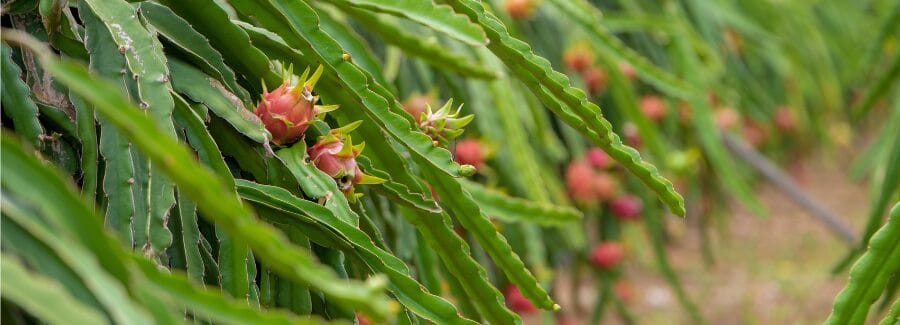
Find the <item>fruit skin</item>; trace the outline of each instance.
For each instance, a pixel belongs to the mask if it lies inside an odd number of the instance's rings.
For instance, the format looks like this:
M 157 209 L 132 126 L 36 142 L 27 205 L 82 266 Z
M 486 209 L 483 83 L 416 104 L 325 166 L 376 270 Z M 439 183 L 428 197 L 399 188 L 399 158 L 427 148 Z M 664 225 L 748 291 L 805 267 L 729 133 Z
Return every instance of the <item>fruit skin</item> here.
M 615 196 L 618 188 L 618 183 L 614 177 L 610 174 L 605 172 L 601 172 L 596 174 L 593 182 L 595 196 L 598 201 L 603 202 L 608 200 Z
M 518 288 L 514 285 L 509 285 L 505 291 L 505 298 L 507 306 L 512 310 L 517 313 L 521 315 L 527 314 L 531 314 L 537 312 L 537 308 L 526 298 L 522 294 Z
M 353 199 L 358 197 L 354 192 L 354 184 L 379 184 L 386 180 L 363 173 L 357 164 L 356 159 L 364 148 L 364 143 L 354 146 L 348 133 L 357 128 L 362 121 L 357 121 L 340 128 L 334 129 L 325 136 L 320 137 L 317 143 L 307 149 L 310 159 L 316 167 L 336 180 L 339 189 Z
M 602 92 L 606 88 L 607 82 L 607 76 L 604 70 L 598 67 L 592 67 L 584 71 L 583 77 L 588 93 L 595 96 Z
M 529 18 L 533 14 L 534 8 L 534 4 L 533 0 L 506 0 L 504 4 L 504 8 L 508 15 L 514 19 L 520 20 Z
M 615 162 L 608 154 L 601 149 L 596 147 L 588 150 L 585 155 L 587 159 L 591 164 L 594 168 L 601 169 L 607 169 L 613 166 Z
M 454 158 L 459 164 L 466 165 L 471 165 L 480 170 L 483 167 L 486 154 L 485 149 L 480 141 L 470 138 L 461 140 L 457 143 L 454 149 Z
M 642 211 L 643 205 L 642 201 L 638 197 L 631 195 L 622 195 L 612 200 L 609 204 L 610 212 L 619 219 L 624 221 L 637 219 L 640 215 Z
M 580 159 L 578 160 L 573 160 L 567 167 L 565 178 L 568 190 L 572 198 L 581 203 L 589 203 L 596 202 L 596 196 L 595 173 L 592 166 L 587 160 Z
M 661 98 L 657 96 L 652 95 L 648 95 L 642 97 L 640 101 L 640 107 L 643 114 L 651 120 L 657 122 L 661 120 L 666 116 L 667 112 L 667 107 L 665 101 Z
M 637 78 L 637 73 L 633 66 L 628 63 L 629 62 L 623 61 L 618 62 L 618 67 L 625 77 L 629 79 L 629 80 L 633 80 Z
M 625 141 L 626 144 L 634 148 L 640 148 L 642 145 L 642 140 L 636 126 L 631 122 L 627 122 L 623 125 L 622 130 Z
M 714 112 L 714 120 L 716 127 L 721 130 L 725 130 L 730 129 L 736 126 L 740 122 L 741 118 L 739 113 L 734 108 L 730 107 L 725 107 L 719 109 Z
M 612 241 L 606 241 L 595 245 L 590 254 L 590 262 L 596 267 L 603 270 L 609 270 L 615 268 L 621 261 L 624 255 L 623 248 L 620 243 Z
M 782 131 L 792 131 L 796 129 L 796 119 L 793 112 L 789 106 L 781 106 L 776 109 L 774 116 L 774 123 L 777 128 Z
M 412 116 L 418 124 L 423 113 L 426 113 L 428 107 L 434 100 L 434 96 L 431 94 L 414 94 L 407 98 L 402 104 L 404 110 Z
M 594 60 L 593 55 L 589 48 L 584 44 L 579 44 L 569 48 L 564 54 L 563 60 L 567 68 L 568 68 L 579 73 L 583 73 L 589 68 L 590 68 Z
M 314 104 L 318 101 L 318 96 L 313 96 L 312 91 L 322 71 L 322 66 L 319 66 L 310 79 L 305 78 L 309 74 L 309 69 L 300 77 L 300 81 L 295 85 L 291 83 L 292 76 L 290 71 L 286 71 L 284 81 L 282 85 L 270 92 L 264 90 L 262 99 L 254 112 L 261 120 L 272 136 L 272 142 L 279 146 L 294 142 L 302 136 L 317 115 L 337 108 L 337 106 L 319 106 Z

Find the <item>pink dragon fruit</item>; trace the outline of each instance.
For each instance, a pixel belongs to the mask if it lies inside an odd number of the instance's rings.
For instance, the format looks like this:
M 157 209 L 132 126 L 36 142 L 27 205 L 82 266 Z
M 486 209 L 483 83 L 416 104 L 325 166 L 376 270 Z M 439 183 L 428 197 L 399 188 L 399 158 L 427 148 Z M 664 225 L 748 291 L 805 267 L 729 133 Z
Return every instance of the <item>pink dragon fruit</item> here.
M 606 72 L 602 69 L 598 67 L 591 67 L 584 71 L 583 77 L 588 93 L 595 96 L 601 93 L 605 88 L 607 84 L 607 77 Z
M 525 297 L 515 285 L 509 285 L 505 291 L 505 297 L 507 306 L 514 311 L 519 314 L 530 314 L 536 312 L 537 308 Z
M 582 158 L 569 163 L 566 172 L 565 179 L 568 190 L 572 198 L 581 203 L 590 203 L 596 201 L 595 173 L 590 163 Z
M 475 139 L 470 138 L 459 141 L 454 148 L 454 159 L 460 164 L 473 166 L 477 169 L 481 169 L 484 165 L 484 162 L 486 158 L 486 151 L 482 143 Z
M 640 104 L 640 108 L 643 114 L 651 120 L 657 122 L 663 119 L 667 113 L 667 109 L 665 101 L 661 98 L 657 96 L 652 95 L 648 95 L 641 98 Z
M 608 270 L 615 268 L 620 262 L 624 256 L 622 245 L 614 241 L 606 241 L 595 245 L 590 254 L 590 260 L 593 265 L 599 269 Z
M 364 149 L 364 143 L 354 146 L 348 133 L 357 128 L 362 121 L 357 121 L 340 128 L 334 129 L 328 134 L 319 138 L 318 142 L 306 150 L 309 156 L 316 167 L 336 180 L 339 189 L 353 200 L 362 194 L 354 194 L 354 184 L 378 184 L 386 181 L 380 178 L 362 173 L 355 159 Z
M 265 89 L 262 98 L 256 109 L 255 113 L 262 121 L 266 128 L 272 135 L 272 142 L 278 145 L 285 145 L 295 141 L 301 137 L 316 116 L 338 108 L 336 105 L 322 106 L 314 104 L 318 101 L 318 96 L 312 95 L 312 91 L 322 72 L 323 68 L 319 66 L 311 77 L 307 78 L 310 71 L 308 67 L 296 84 L 292 82 L 293 76 L 290 69 L 285 72 L 284 84 L 270 92 Z
M 612 200 L 609 204 L 610 212 L 619 219 L 624 221 L 637 219 L 642 211 L 643 203 L 638 197 L 631 195 L 622 195 Z
M 601 169 L 605 169 L 609 168 L 613 166 L 615 162 L 608 154 L 601 149 L 596 147 L 588 150 L 585 155 L 587 159 L 591 164 L 594 168 Z

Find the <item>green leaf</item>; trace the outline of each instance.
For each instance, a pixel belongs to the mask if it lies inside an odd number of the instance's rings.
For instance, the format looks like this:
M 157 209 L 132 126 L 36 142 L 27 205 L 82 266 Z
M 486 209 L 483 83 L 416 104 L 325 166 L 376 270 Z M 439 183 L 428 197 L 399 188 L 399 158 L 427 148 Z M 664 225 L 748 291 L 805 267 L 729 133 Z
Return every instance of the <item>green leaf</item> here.
M 163 36 L 174 44 L 177 48 L 190 54 L 193 58 L 192 62 L 201 67 L 205 73 L 214 76 L 227 87 L 230 92 L 238 96 L 242 102 L 251 102 L 250 96 L 244 89 L 237 84 L 236 76 L 229 66 L 225 64 L 224 60 L 221 54 L 211 46 L 208 39 L 198 32 L 186 21 L 176 14 L 170 8 L 151 2 L 141 2 L 140 7 L 140 12 L 157 30 Z
M 159 129 L 124 97 L 116 89 L 109 81 L 90 75 L 84 67 L 70 61 L 54 59 L 30 37 L 8 32 L 4 36 L 25 44 L 38 54 L 46 70 L 55 76 L 57 80 L 90 103 L 133 142 L 151 161 L 161 166 L 166 174 L 178 184 L 180 190 L 197 203 L 203 215 L 245 244 L 250 245 L 255 255 L 281 274 L 301 283 L 307 284 L 323 292 L 333 299 L 349 307 L 356 308 L 376 319 L 383 319 L 387 314 L 387 300 L 380 293 L 384 286 L 382 277 L 372 277 L 367 284 L 338 279 L 332 270 L 315 262 L 310 253 L 289 244 L 282 234 L 255 219 L 252 212 L 245 207 L 240 202 L 211 171 L 194 160 L 186 149 Z
M 832 312 L 824 324 L 863 324 L 867 317 L 871 304 L 882 294 L 890 277 L 895 275 L 900 269 L 900 204 L 896 204 L 891 210 L 888 222 L 872 237 L 869 247 L 865 254 L 856 262 L 851 270 L 848 283 L 835 298 Z
M 0 280 L 4 288 L 3 297 L 22 307 L 31 314 L 51 324 L 101 324 L 107 322 L 102 313 L 81 302 L 57 282 L 52 279 L 26 269 L 17 257 L 5 253 L 0 256 L 0 264 L 3 270 L 3 275 Z
M 244 135 L 258 143 L 267 145 L 272 135 L 267 131 L 259 118 L 252 112 L 244 107 L 240 99 L 230 92 L 214 78 L 210 77 L 192 66 L 176 59 L 169 59 L 172 76 L 172 83 L 176 91 L 195 101 L 203 104 L 210 109 L 213 113 L 229 122 L 233 127 Z
M 24 137 L 29 143 L 37 148 L 41 145 L 41 136 L 44 131 L 38 119 L 38 108 L 30 96 L 30 91 L 28 87 L 21 78 L 22 73 L 20 69 L 12 60 L 12 51 L 9 46 L 3 45 L 2 50 L 2 95 L 3 112 L 10 117 L 12 121 L 17 133 Z
M 256 18 L 262 26 L 283 38 L 289 46 L 300 51 L 311 61 L 318 61 L 326 68 L 322 78 L 330 79 L 352 96 L 351 100 L 357 105 L 341 109 L 348 114 L 355 113 L 367 123 L 374 123 L 384 129 L 385 132 L 409 149 L 412 155 L 422 157 L 424 161 L 445 173 L 455 176 L 459 175 L 459 165 L 452 160 L 447 150 L 433 146 L 431 139 L 411 126 L 410 121 L 398 114 L 404 114 L 399 104 L 390 93 L 350 61 L 344 61 L 342 48 L 336 41 L 318 27 L 318 19 L 313 10 L 303 2 L 291 2 L 289 6 L 282 0 L 275 3 L 268 0 L 240 0 L 231 2 L 238 11 Z
M 441 199 L 441 204 L 453 214 L 464 228 L 468 230 L 512 283 L 516 285 L 525 297 L 532 301 L 539 308 L 556 311 L 560 308 L 550 297 L 512 249 L 507 241 L 484 215 L 478 205 L 456 179 L 450 177 L 431 170 L 423 170 L 424 175 L 431 180 L 431 184 Z
M 372 239 L 356 226 L 338 217 L 328 209 L 315 203 L 297 198 L 282 188 L 257 184 L 248 181 L 238 180 L 238 186 L 239 192 L 244 199 L 249 200 L 296 215 L 306 215 L 318 222 L 323 224 L 350 241 L 361 258 L 375 270 L 387 275 L 390 280 L 389 288 L 403 305 L 418 315 L 438 324 L 471 324 L 472 322 L 460 317 L 452 304 L 437 296 L 428 293 L 423 286 L 411 278 L 409 269 L 402 261 L 388 252 L 376 246 Z
M 529 200 L 509 196 L 503 193 L 486 188 L 479 184 L 469 181 L 461 180 L 460 182 L 464 190 L 470 193 L 474 202 L 483 210 L 484 214 L 509 222 L 521 222 L 549 226 L 557 226 L 566 223 L 580 220 L 583 216 L 582 212 L 574 208 L 543 203 L 539 203 Z
M 483 45 L 487 42 L 484 31 L 477 25 L 472 23 L 464 16 L 457 14 L 448 6 L 436 3 L 432 0 L 329 0 L 330 2 L 393 15 L 406 18 L 443 33 L 456 39 L 472 45 Z
M 241 301 L 228 299 L 218 292 L 202 288 L 190 281 L 181 274 L 168 274 L 161 271 L 153 264 L 138 257 L 132 257 L 137 267 L 147 279 L 138 285 L 149 288 L 151 292 L 169 297 L 176 302 L 182 305 L 195 314 L 205 315 L 216 323 L 229 324 L 327 324 L 324 320 L 316 318 L 306 318 L 302 319 L 283 311 L 271 310 L 261 311 Z
M 468 77 L 486 79 L 494 79 L 499 75 L 496 71 L 478 64 L 471 59 L 459 54 L 452 53 L 434 37 L 423 37 L 407 31 L 394 22 L 365 11 L 342 5 L 340 1 L 335 3 L 344 11 L 371 31 L 379 34 L 386 43 L 393 45 L 402 50 L 404 54 L 416 57 L 431 65 Z
M 320 170 L 313 164 L 309 160 L 306 150 L 306 146 L 303 141 L 299 141 L 291 147 L 279 150 L 276 154 L 293 175 L 307 196 L 314 199 L 324 200 L 324 206 L 337 215 L 342 221 L 358 227 L 359 223 L 359 217 L 355 212 L 350 209 L 348 201 L 344 194 L 338 188 L 334 179 Z
M 470 0 L 451 0 L 447 2 L 457 11 L 464 13 L 483 27 L 490 41 L 488 48 L 503 61 L 516 77 L 522 80 L 541 100 L 549 108 L 571 126 L 585 135 L 654 191 L 673 213 L 680 216 L 684 215 L 684 200 L 673 188 L 671 182 L 661 176 L 653 165 L 642 161 L 637 151 L 622 144 L 620 139 L 612 131 L 611 125 L 603 118 L 599 108 L 588 100 L 582 91 L 571 86 L 566 76 L 553 70 L 549 62 L 545 59 L 534 54 L 528 44 L 514 38 L 508 32 L 503 24 L 493 15 L 485 11 L 481 5 Z
M 273 89 L 283 83 L 281 77 L 273 71 L 269 61 L 265 54 L 254 46 L 245 32 L 231 21 L 225 10 L 212 0 L 194 1 L 172 0 L 160 0 L 161 3 L 189 22 L 193 28 L 206 37 L 212 46 L 222 54 L 227 64 L 243 76 L 247 89 L 252 93 L 261 93 L 263 89 L 258 86 L 259 80 L 263 80 L 268 88 Z

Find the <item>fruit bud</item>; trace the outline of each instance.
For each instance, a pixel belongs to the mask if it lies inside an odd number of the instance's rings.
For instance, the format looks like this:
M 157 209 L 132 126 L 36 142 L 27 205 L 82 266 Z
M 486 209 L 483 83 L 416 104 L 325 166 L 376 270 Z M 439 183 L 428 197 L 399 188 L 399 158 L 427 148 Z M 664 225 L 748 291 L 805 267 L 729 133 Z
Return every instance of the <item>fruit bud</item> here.
M 606 241 L 595 245 L 590 254 L 590 262 L 596 267 L 605 270 L 609 270 L 615 268 L 620 262 L 624 255 L 622 246 L 618 242 L 610 241 Z
M 748 119 L 744 124 L 742 128 L 743 136 L 748 143 L 754 147 L 759 147 L 767 140 L 768 136 L 765 129 L 759 124 Z
M 517 313 L 522 315 L 537 312 L 537 308 L 524 296 L 516 286 L 511 284 L 506 288 L 505 293 L 505 298 L 507 306 L 512 310 Z
M 467 125 L 474 119 L 474 115 L 468 115 L 460 117 L 461 105 L 457 108 L 455 112 L 451 112 L 452 100 L 451 98 L 438 111 L 433 111 L 430 105 L 426 104 L 425 112 L 419 114 L 417 120 L 419 128 L 434 141 L 441 145 L 446 145 L 448 141 L 457 137 L 464 132 L 463 128 Z
M 641 110 L 644 115 L 648 118 L 653 121 L 658 122 L 664 118 L 667 112 L 666 104 L 664 100 L 657 96 L 649 95 L 641 98 L 640 105 Z
M 484 161 L 486 157 L 486 153 L 482 143 L 475 139 L 470 138 L 459 141 L 454 148 L 454 158 L 460 165 L 470 165 L 477 169 L 481 169 L 484 165 Z
M 563 60 L 567 68 L 577 72 L 582 73 L 592 66 L 593 60 L 593 56 L 591 51 L 587 45 L 582 43 L 570 47 L 564 54 Z
M 634 148 L 639 148 L 642 144 L 642 140 L 636 126 L 631 122 L 626 122 L 623 126 L 622 130 L 625 140 L 626 144 Z
M 362 194 L 354 194 L 354 184 L 377 184 L 382 183 L 386 180 L 362 173 L 355 159 L 363 150 L 365 142 L 354 146 L 349 133 L 359 126 L 362 121 L 357 121 L 340 128 L 334 129 L 326 135 L 319 138 L 318 142 L 307 150 L 308 155 L 317 168 L 337 181 L 338 188 L 350 198 L 354 200 Z
M 313 96 L 312 91 L 322 72 L 323 68 L 319 66 L 311 77 L 307 78 L 310 71 L 308 67 L 296 84 L 292 83 L 293 76 L 290 69 L 285 72 L 284 84 L 270 92 L 265 89 L 262 98 L 256 109 L 255 113 L 261 120 L 266 128 L 272 135 L 272 142 L 278 145 L 285 145 L 295 141 L 301 137 L 316 116 L 338 108 L 336 105 L 326 106 L 320 106 L 315 104 L 318 100 L 318 96 Z
M 588 150 L 585 155 L 587 159 L 594 168 L 602 169 L 606 169 L 612 167 L 615 162 L 608 154 L 601 149 L 596 147 Z
M 637 197 L 632 195 L 623 195 L 616 198 L 609 203 L 610 210 L 614 216 L 623 221 L 634 220 L 638 218 L 642 210 L 643 205 L 641 200 Z

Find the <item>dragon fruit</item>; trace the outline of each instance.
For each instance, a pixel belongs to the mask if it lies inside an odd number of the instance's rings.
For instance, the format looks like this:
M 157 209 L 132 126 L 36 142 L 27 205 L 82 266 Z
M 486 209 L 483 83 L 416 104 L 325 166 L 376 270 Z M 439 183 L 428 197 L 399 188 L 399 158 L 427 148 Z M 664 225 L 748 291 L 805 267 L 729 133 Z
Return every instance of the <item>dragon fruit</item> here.
M 405 111 L 412 116 L 417 123 L 420 122 L 420 119 L 427 110 L 428 106 L 433 102 L 435 97 L 433 93 L 426 94 L 414 94 L 407 98 L 402 104 Z
M 505 0 L 504 7 L 508 15 L 514 19 L 520 20 L 524 19 L 528 19 L 533 13 L 534 9 L 534 0 Z
M 648 95 L 641 98 L 640 103 L 640 107 L 643 114 L 651 120 L 657 122 L 663 119 L 667 113 L 667 109 L 665 101 L 661 98 L 657 96 L 652 95 Z
M 630 80 L 632 80 L 636 79 L 637 75 L 637 73 L 633 66 L 626 61 L 619 61 L 618 66 L 619 70 L 622 72 L 624 76 Z
M 638 197 L 631 195 L 622 195 L 612 200 L 609 204 L 610 210 L 615 217 L 624 221 L 637 219 L 642 211 L 643 203 Z
M 460 165 L 469 165 L 473 166 L 477 169 L 481 169 L 484 165 L 484 161 L 486 158 L 486 151 L 482 143 L 475 139 L 470 138 L 459 141 L 454 148 L 454 158 Z
M 297 82 L 293 82 L 294 77 L 290 68 L 284 72 L 284 81 L 282 85 L 270 92 L 265 89 L 261 100 L 254 112 L 262 121 L 266 129 L 272 134 L 272 142 L 279 146 L 294 142 L 302 136 L 316 116 L 338 108 L 338 105 L 316 105 L 319 96 L 313 96 L 312 91 L 324 68 L 320 65 L 312 75 L 308 77 L 310 69 L 306 69 Z
M 782 131 L 793 131 L 797 126 L 796 119 L 792 111 L 789 106 L 781 106 L 776 109 L 774 116 L 774 120 L 776 127 Z
M 517 313 L 522 314 L 530 314 L 536 312 L 537 308 L 525 297 L 515 285 L 509 285 L 505 291 L 505 298 L 507 306 L 511 309 Z
M 459 116 L 462 105 L 459 106 L 455 112 L 451 112 L 452 99 L 450 99 L 439 109 L 435 111 L 426 103 L 424 112 L 420 113 L 416 119 L 419 128 L 435 142 L 435 145 L 446 145 L 451 140 L 457 137 L 463 133 L 463 128 L 467 125 L 474 119 L 474 115 Z
M 605 88 L 607 83 L 607 77 L 605 71 L 598 67 L 591 67 L 584 71 L 583 77 L 588 93 L 592 95 L 597 95 L 601 93 Z
M 565 180 L 568 190 L 573 199 L 582 203 L 589 203 L 596 201 L 595 181 L 594 183 L 595 173 L 590 163 L 582 159 L 571 161 L 566 170 Z
M 567 68 L 577 72 L 582 73 L 591 67 L 594 59 L 592 53 L 586 44 L 581 43 L 568 48 L 564 54 L 563 60 Z
M 613 166 L 615 162 L 606 152 L 599 148 L 592 148 L 587 151 L 585 155 L 587 159 L 591 164 L 595 168 L 601 169 L 605 169 L 609 168 Z
M 386 181 L 380 178 L 363 173 L 357 164 L 356 159 L 363 150 L 365 143 L 354 146 L 349 133 L 358 127 L 361 121 L 357 121 L 340 128 L 333 129 L 327 135 L 320 137 L 318 141 L 306 151 L 317 168 L 333 178 L 337 181 L 338 188 L 350 198 L 355 199 L 362 194 L 354 194 L 354 184 L 378 184 Z
M 615 268 L 620 262 L 624 255 L 622 246 L 618 242 L 610 241 L 606 241 L 595 245 L 590 254 L 590 262 L 596 267 L 605 270 L 609 270 Z

